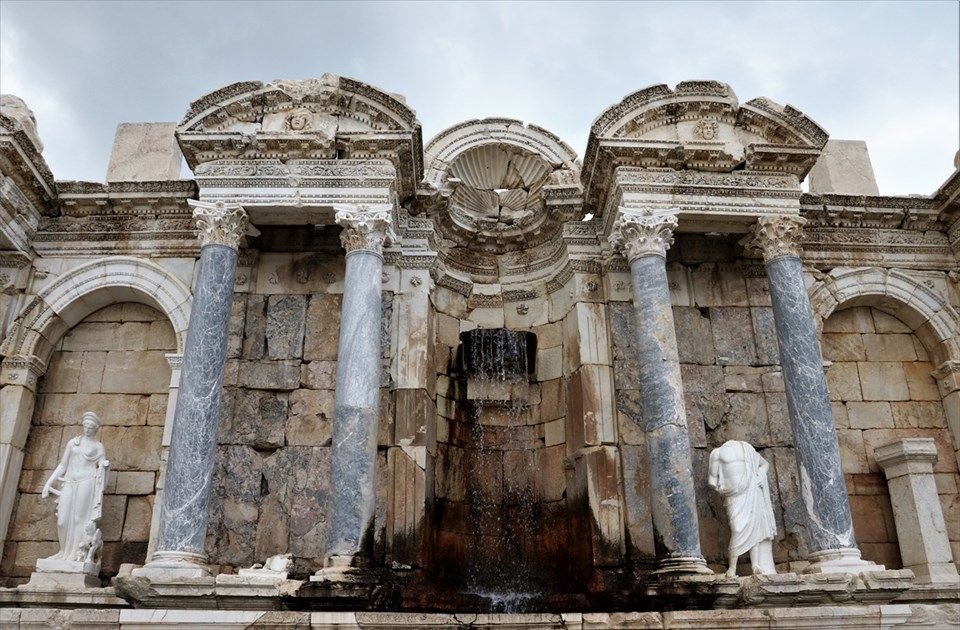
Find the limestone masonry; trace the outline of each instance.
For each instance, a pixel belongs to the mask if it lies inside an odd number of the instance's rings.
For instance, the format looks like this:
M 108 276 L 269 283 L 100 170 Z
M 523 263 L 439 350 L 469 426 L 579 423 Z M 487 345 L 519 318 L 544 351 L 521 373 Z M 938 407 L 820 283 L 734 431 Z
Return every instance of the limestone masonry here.
M 324 75 L 318 79 L 239 82 L 192 101 L 181 121 L 119 124 L 104 183 L 57 180 L 42 157 L 42 124 L 16 95 L 0 101 L 0 627 L 591 628 L 951 628 L 960 619 L 960 168 L 936 191 L 906 196 L 880 195 L 864 141 L 834 140 L 804 112 L 760 96 L 741 103 L 729 85 L 705 80 L 652 86 L 628 95 L 595 118 L 582 157 L 553 133 L 506 117 L 464 121 L 423 142 L 420 123 L 404 98 L 347 77 Z M 89 541 L 62 518 L 81 504 Z M 50 491 L 74 484 L 58 509 Z M 184 157 L 193 179 L 179 179 Z

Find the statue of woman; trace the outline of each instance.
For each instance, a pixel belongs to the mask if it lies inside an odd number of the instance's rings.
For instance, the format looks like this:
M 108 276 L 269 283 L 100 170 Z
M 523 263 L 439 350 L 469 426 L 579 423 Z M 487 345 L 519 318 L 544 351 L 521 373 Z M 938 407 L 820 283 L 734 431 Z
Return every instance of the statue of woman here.
M 102 497 L 109 467 L 103 445 L 95 439 L 100 423 L 98 416 L 89 411 L 82 415 L 83 434 L 70 440 L 67 444 L 60 462 L 43 487 L 41 497 L 46 498 L 51 493 L 57 495 L 57 523 L 60 551 L 47 560 L 83 562 L 99 562 L 100 539 L 99 522 L 102 512 Z M 62 483 L 59 490 L 52 486 L 56 480 Z
M 769 490 L 768 473 L 769 464 L 748 442 L 729 440 L 711 452 L 708 484 L 724 497 L 730 528 L 727 577 L 735 576 L 738 557 L 749 550 L 753 574 L 776 574 L 772 552 L 772 544 L 776 534 L 776 524 Z

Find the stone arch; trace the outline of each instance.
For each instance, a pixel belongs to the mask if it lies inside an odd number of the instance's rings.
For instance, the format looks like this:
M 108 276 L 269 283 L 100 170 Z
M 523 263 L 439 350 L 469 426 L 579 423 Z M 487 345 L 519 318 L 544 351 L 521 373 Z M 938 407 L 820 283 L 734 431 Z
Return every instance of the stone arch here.
M 940 295 L 921 281 L 901 271 L 871 267 L 857 268 L 835 268 L 809 288 L 812 309 L 818 326 L 822 327 L 823 321 L 838 309 L 861 305 L 874 307 L 896 317 L 912 329 L 930 353 L 935 364 L 939 365 L 947 361 L 960 360 L 960 314 Z
M 168 317 L 176 334 L 178 354 L 182 354 L 188 325 L 191 297 L 190 289 L 181 280 L 158 264 L 142 258 L 126 256 L 116 256 L 92 260 L 65 273 L 39 292 L 18 319 L 17 323 L 3 344 L 4 357 L 33 357 L 45 363 L 59 338 L 86 316 L 103 307 L 113 303 L 129 301 L 142 303 L 157 309 Z

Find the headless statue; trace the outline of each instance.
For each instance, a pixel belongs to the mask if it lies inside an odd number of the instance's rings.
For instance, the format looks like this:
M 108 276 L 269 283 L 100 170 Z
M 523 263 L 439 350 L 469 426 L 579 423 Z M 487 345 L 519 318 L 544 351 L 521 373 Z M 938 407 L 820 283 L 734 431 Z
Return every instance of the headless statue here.
M 730 440 L 711 452 L 708 484 L 724 497 L 731 532 L 728 550 L 728 577 L 735 576 L 738 557 L 749 550 L 753 574 L 776 574 L 772 553 L 772 542 L 776 535 L 776 524 L 769 491 L 768 472 L 769 464 L 748 442 Z

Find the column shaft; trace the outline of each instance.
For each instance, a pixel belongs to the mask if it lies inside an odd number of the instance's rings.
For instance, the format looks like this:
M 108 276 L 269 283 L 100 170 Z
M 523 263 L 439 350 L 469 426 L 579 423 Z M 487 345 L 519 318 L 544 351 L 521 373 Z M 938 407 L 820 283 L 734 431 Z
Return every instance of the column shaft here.
M 639 359 L 639 379 L 641 407 L 644 421 L 645 440 L 650 470 L 655 541 L 666 559 L 702 559 L 689 443 L 675 330 L 664 259 L 659 256 L 645 256 L 633 260 L 631 264 Z
M 803 218 L 790 216 L 760 218 L 753 234 L 743 241 L 747 249 L 761 249 L 765 260 L 797 464 L 800 494 L 805 514 L 805 542 L 811 562 L 808 572 L 857 572 L 883 569 L 883 566 L 861 561 L 854 534 L 851 512 L 843 473 L 838 440 L 831 408 L 818 336 L 804 279 L 800 252 Z
M 768 262 L 766 266 L 774 315 L 798 469 L 801 496 L 807 513 L 807 544 L 810 552 L 856 547 L 851 515 L 840 455 L 838 440 L 830 405 L 819 342 L 803 277 L 801 259 L 795 256 L 783 256 Z
M 332 454 L 329 555 L 354 557 L 367 549 L 371 540 L 375 499 L 374 478 L 379 412 L 381 357 L 380 333 L 382 312 L 381 291 L 382 257 L 364 249 L 347 254 L 338 351 L 337 377 L 334 404 L 333 448 Z
M 615 248 L 626 254 L 631 266 L 639 363 L 639 389 L 649 467 L 654 534 L 661 574 L 710 573 L 702 556 L 689 442 L 674 321 L 665 262 L 666 251 L 673 242 L 672 233 L 678 222 L 674 214 L 655 215 L 622 208 L 609 240 Z
M 149 564 L 133 573 L 158 580 L 207 575 L 204 550 L 213 475 L 216 459 L 218 425 L 227 348 L 228 329 L 234 290 L 239 242 L 249 227 L 246 215 L 241 207 L 190 201 L 200 232 L 201 249 L 181 370 L 180 386 L 175 408 L 168 461 L 166 468 L 156 549 Z
M 336 222 L 343 226 L 341 241 L 347 252 L 338 351 L 337 379 L 334 400 L 334 416 L 329 513 L 329 530 L 324 568 L 310 579 L 316 581 L 337 580 L 345 578 L 351 567 L 361 567 L 369 563 L 372 539 L 375 502 L 375 475 L 379 412 L 381 361 L 380 337 L 382 310 L 381 300 L 382 248 L 392 237 L 390 208 L 357 206 L 339 210 L 336 215 Z
M 223 245 L 212 244 L 202 247 L 184 354 L 181 381 L 175 414 L 163 493 L 162 510 L 156 556 L 170 552 L 202 560 L 217 442 L 218 424 L 227 347 L 227 337 L 236 271 L 237 250 Z

